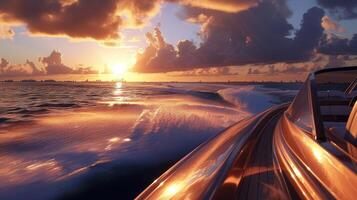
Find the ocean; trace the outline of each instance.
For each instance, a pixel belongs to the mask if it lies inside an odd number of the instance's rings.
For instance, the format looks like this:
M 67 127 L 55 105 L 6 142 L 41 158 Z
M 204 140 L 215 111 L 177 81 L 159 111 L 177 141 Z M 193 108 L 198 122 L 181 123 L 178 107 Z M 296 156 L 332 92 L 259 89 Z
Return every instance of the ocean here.
M 242 84 L 198 83 L 122 83 L 36 82 L 0 82 L 0 199 L 32 199 L 36 200 L 59 199 L 132 199 L 177 161 L 203 142 L 208 140 L 235 123 L 262 111 L 274 105 L 289 101 L 293 98 L 300 86 L 299 84 L 265 84 L 254 85 Z

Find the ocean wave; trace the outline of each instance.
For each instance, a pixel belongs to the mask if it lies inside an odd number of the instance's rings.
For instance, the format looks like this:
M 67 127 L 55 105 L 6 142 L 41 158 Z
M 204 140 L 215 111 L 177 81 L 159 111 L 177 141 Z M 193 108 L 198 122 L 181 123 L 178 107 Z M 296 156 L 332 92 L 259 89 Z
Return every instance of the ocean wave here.
M 9 118 L 1 117 L 0 120 L 0 124 L 3 123 L 4 123 L 9 120 L 11 119 Z
M 222 88 L 224 86 L 210 85 L 198 87 L 198 84 L 195 84 L 191 83 L 193 84 L 180 84 L 172 85 L 170 84 L 165 86 L 161 85 L 160 86 L 162 87 L 156 87 L 151 89 L 162 94 L 171 95 L 179 95 L 177 94 L 185 95 L 201 99 L 212 101 L 218 103 L 224 104 L 228 106 L 230 102 L 227 102 L 218 92 L 217 94 L 218 89 Z
M 47 109 L 31 109 L 33 110 L 27 109 L 23 109 L 16 111 L 12 111 L 11 114 L 22 114 L 26 115 L 37 114 L 42 114 L 47 113 L 50 111 Z
M 168 106 L 160 106 L 154 109 L 147 109 L 143 111 L 132 128 L 131 138 L 134 142 L 138 142 L 141 149 L 148 149 L 161 152 L 162 153 L 159 155 L 168 157 L 183 151 L 186 152 L 204 141 L 218 133 L 225 128 L 242 119 L 250 115 L 249 113 L 241 112 L 235 109 L 230 108 L 204 104 L 178 104 L 180 105 Z M 149 153 L 143 157 L 146 157 L 157 154 Z M 154 157 L 149 160 L 155 159 Z
M 259 90 L 259 86 L 238 86 L 240 87 L 222 89 L 217 92 L 222 96 L 222 98 L 236 106 L 238 108 L 245 111 L 252 113 L 258 113 L 263 111 L 269 108 L 275 104 L 274 102 L 279 102 L 276 96 L 271 95 L 263 90 Z
M 36 105 L 36 107 L 53 107 L 66 108 L 70 107 L 72 108 L 76 108 L 81 107 L 81 106 L 75 103 L 42 103 L 44 104 Z

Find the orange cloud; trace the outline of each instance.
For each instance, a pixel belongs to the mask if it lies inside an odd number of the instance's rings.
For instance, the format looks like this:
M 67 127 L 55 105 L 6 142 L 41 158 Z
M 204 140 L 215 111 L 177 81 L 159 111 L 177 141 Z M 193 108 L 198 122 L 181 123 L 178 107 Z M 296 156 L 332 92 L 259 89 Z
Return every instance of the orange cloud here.
M 58 51 L 53 50 L 50 55 L 46 57 L 39 58 L 39 61 L 43 63 L 45 67 L 45 70 L 47 75 L 66 74 L 96 74 L 99 72 L 94 70 L 90 67 L 81 67 L 77 69 L 74 69 L 62 63 L 62 54 Z
M 346 31 L 346 29 L 342 27 L 339 23 L 333 20 L 329 17 L 328 16 L 324 16 L 322 19 L 322 24 L 321 24 L 324 29 L 328 31 L 333 31 L 339 33 L 345 33 Z
M 12 39 L 15 34 L 13 30 L 10 28 L 6 26 L 0 26 L 0 39 Z
M 149 17 L 155 14 L 158 9 L 159 4 L 161 0 L 148 1 L 130 0 L 108 0 L 104 1 L 100 0 L 54 0 L 50 1 L 44 0 L 19 0 L 15 1 L 7 0 L 0 0 L 0 24 L 25 24 L 31 34 L 65 36 L 82 39 L 92 39 L 112 44 L 120 39 L 120 30 L 128 26 L 134 26 L 142 24 Z
M 12 64 L 7 60 L 3 58 L 0 59 L 0 78 L 14 77 L 35 76 L 48 75 L 71 74 L 98 74 L 98 72 L 90 67 L 86 67 L 80 64 L 80 67 L 74 68 L 65 65 L 62 61 L 62 54 L 58 51 L 53 50 L 49 56 L 45 57 L 40 57 L 39 60 L 43 65 L 45 67 L 40 67 L 36 66 L 34 62 L 28 60 L 23 64 Z
M 79 39 L 89 39 L 101 41 L 105 44 L 110 45 L 116 44 L 120 39 L 120 30 L 124 28 L 143 27 L 154 16 L 160 11 L 160 5 L 164 2 L 173 2 L 190 7 L 194 7 L 227 12 L 238 12 L 257 5 L 260 0 L 223 0 L 219 1 L 211 0 L 145 0 L 89 0 L 27 0 L 0 0 L 0 24 L 14 25 L 25 24 L 30 34 L 54 36 L 64 36 Z M 5 31 L 1 30 L 1 37 L 12 37 L 13 32 Z
M 22 76 L 37 75 L 41 75 L 45 74 L 44 70 L 41 68 L 36 67 L 34 63 L 28 60 L 23 64 L 13 65 L 9 63 L 6 59 L 2 58 L 1 57 L 0 64 L 0 77 L 7 77 Z
M 173 1 L 178 1 L 180 4 L 193 7 L 210 9 L 212 10 L 216 10 L 226 12 L 230 12 L 232 13 L 242 11 L 257 5 L 261 1 L 257 0 L 223 0 L 219 1 L 213 0 L 170 0 Z

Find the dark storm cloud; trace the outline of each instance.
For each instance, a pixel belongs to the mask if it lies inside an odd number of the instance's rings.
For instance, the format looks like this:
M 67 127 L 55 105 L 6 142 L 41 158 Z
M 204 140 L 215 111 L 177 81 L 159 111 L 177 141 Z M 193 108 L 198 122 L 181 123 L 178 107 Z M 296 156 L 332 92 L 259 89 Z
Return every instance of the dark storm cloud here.
M 63 3 L 69 1 L 51 0 L 53 1 L 43 0 L 0 0 L 0 13 L 3 21 L 26 23 L 28 30 L 32 33 L 37 33 L 53 35 L 67 35 L 76 38 L 91 38 L 100 40 L 113 39 L 119 39 L 118 30 L 122 22 L 120 17 L 115 16 L 116 6 L 116 0 L 108 0 L 104 1 L 98 0 L 81 0 L 68 4 Z
M 336 36 L 331 34 L 332 35 L 325 35 L 321 42 L 319 50 L 319 52 L 324 54 L 331 55 L 345 55 L 343 54 L 350 55 L 357 55 L 357 34 L 354 34 L 354 35 L 350 40 L 345 38 L 340 38 Z
M 136 25 L 142 23 L 159 2 L 159 0 L 154 1 L 124 0 L 48 0 L 0 0 L 0 22 L 7 23 L 24 23 L 30 32 L 36 34 L 59 35 L 65 35 L 74 38 L 88 38 L 107 41 L 120 39 L 119 29 L 129 25 L 134 20 Z M 125 23 L 120 13 L 127 10 L 131 13 L 130 17 L 126 17 L 127 21 Z
M 144 25 L 147 21 L 149 17 L 153 16 L 157 13 L 162 2 L 166 1 L 179 3 L 185 5 L 229 12 L 246 9 L 257 4 L 258 0 L 225 0 L 221 1 L 207 0 L 200 1 L 190 0 L 104 0 L 11 0 L 0 0 L 0 23 L 10 24 L 16 24 L 18 23 L 25 24 L 30 33 L 34 34 L 57 35 L 64 35 L 73 38 L 88 38 L 96 40 L 104 41 L 104 44 L 113 45 L 120 37 L 120 30 L 127 27 L 134 27 Z
M 304 15 L 301 24 L 301 29 L 295 32 L 295 37 L 290 37 L 293 30 L 293 26 L 286 21 L 287 11 L 280 6 L 270 2 L 264 2 L 247 10 L 236 13 L 228 13 L 196 8 L 191 8 L 187 7 L 181 16 L 188 20 L 201 24 L 202 28 L 200 34 L 203 41 L 198 48 L 190 41 L 180 41 L 176 47 L 165 42 L 158 28 L 155 29 L 155 33 L 147 35 L 149 46 L 143 53 L 138 55 L 136 64 L 134 70 L 140 72 L 163 72 L 187 70 L 195 68 L 239 65 L 257 63 L 294 62 L 309 59 L 313 54 L 323 33 L 323 29 L 321 26 L 321 20 L 324 15 L 323 10 L 315 7 L 310 9 Z
M 318 4 L 324 8 L 328 9 L 329 13 L 338 19 L 350 19 L 357 18 L 357 1 L 355 0 L 317 0 Z

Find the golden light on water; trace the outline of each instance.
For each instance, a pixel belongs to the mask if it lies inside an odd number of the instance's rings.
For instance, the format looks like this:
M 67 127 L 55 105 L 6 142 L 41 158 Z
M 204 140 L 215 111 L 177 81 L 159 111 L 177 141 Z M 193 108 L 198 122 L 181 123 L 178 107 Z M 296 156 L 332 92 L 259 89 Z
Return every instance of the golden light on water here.
M 115 85 L 115 89 L 117 89 L 114 91 L 120 91 L 121 93 L 122 83 L 121 82 L 117 82 Z

